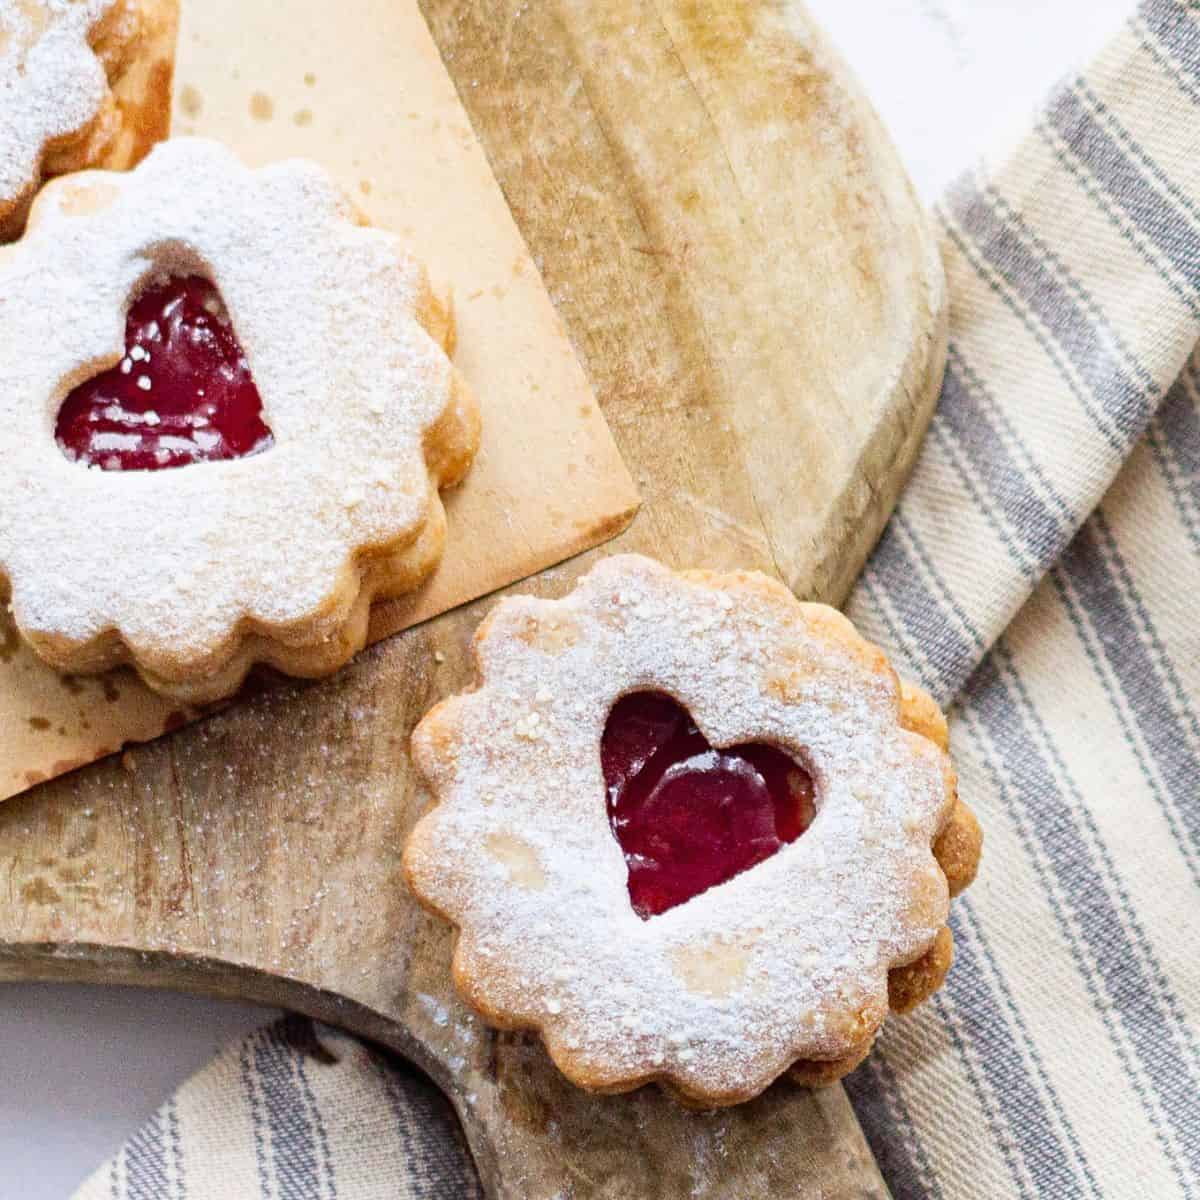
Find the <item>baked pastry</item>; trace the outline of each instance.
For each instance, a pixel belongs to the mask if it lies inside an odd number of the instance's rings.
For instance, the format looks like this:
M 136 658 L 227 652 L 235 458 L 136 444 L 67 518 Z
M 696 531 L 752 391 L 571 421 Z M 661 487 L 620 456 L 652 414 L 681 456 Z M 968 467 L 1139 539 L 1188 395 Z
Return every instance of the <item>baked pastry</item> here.
M 726 1105 L 752 1098 L 786 1070 L 806 1084 L 832 1083 L 863 1059 L 889 1007 L 910 1008 L 939 986 L 949 965 L 948 900 L 974 876 L 980 850 L 979 826 L 957 795 L 941 713 L 924 693 L 902 686 L 884 656 L 831 607 L 799 603 L 785 587 L 757 574 L 675 573 L 643 557 L 618 556 L 599 563 L 563 600 L 515 597 L 500 602 L 475 635 L 480 686 L 435 706 L 413 733 L 413 755 L 437 802 L 413 830 L 404 853 L 405 874 L 417 898 L 458 926 L 452 974 L 464 998 L 496 1027 L 536 1029 L 562 1073 L 584 1089 L 615 1093 L 656 1081 L 696 1107 Z
M 6 579 L 18 632 L 47 663 L 64 672 L 93 672 L 130 662 L 151 687 L 185 701 L 209 701 L 232 693 L 254 661 L 307 677 L 334 671 L 364 644 L 371 601 L 411 590 L 432 571 L 442 552 L 446 522 L 438 490 L 463 478 L 478 445 L 479 415 L 473 396 L 449 360 L 454 321 L 433 296 L 423 268 L 389 232 L 363 227 L 326 173 L 312 162 L 288 161 L 251 171 L 215 142 L 181 138 L 160 144 L 132 173 L 85 172 L 47 184 L 32 209 L 27 234 L 0 257 L 0 523 L 0 582 Z
M 177 0 L 0 0 L 0 241 L 19 235 L 30 201 L 42 178 L 95 166 L 125 169 L 135 164 L 169 129 Z

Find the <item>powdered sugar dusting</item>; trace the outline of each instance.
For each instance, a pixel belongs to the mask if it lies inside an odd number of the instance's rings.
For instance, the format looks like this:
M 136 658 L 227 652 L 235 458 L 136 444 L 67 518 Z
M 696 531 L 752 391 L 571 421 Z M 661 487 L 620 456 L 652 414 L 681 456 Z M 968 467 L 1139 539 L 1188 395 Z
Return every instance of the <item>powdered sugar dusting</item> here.
M 500 604 L 477 635 L 482 686 L 434 709 L 414 734 L 414 755 L 441 803 L 417 826 L 405 858 L 417 893 L 460 925 L 455 974 L 475 1004 L 502 1021 L 539 1027 L 560 1067 L 589 1086 L 620 1086 L 655 1077 L 714 1103 L 753 1095 L 798 1058 L 840 1058 L 869 1037 L 887 1010 L 887 969 L 923 954 L 948 915 L 948 889 L 929 848 L 954 795 L 948 761 L 932 743 L 900 728 L 896 676 L 834 610 L 800 603 L 762 576 L 696 577 L 679 576 L 646 559 L 625 555 L 602 562 L 562 601 L 512 598 Z M 664 690 L 683 703 L 714 746 L 761 740 L 778 745 L 807 766 L 817 786 L 818 816 L 806 834 L 752 869 L 646 922 L 635 916 L 628 899 L 625 862 L 607 821 L 598 747 L 609 711 L 619 696 L 641 689 Z
M 109 88 L 103 68 L 90 46 L 88 35 L 118 0 L 0 0 L 0 212 L 36 181 L 45 144 L 84 128 L 97 117 Z
M 398 546 L 421 530 L 438 499 L 425 459 L 424 440 L 458 396 L 452 364 L 416 320 L 417 304 L 428 294 L 423 269 L 390 234 L 356 225 L 341 194 L 317 165 L 294 160 L 251 171 L 215 142 L 180 138 L 161 145 L 132 173 L 86 173 L 54 181 L 40 196 L 27 233 L 0 265 L 0 472 L 6 499 L 0 513 L 0 569 L 11 582 L 13 611 L 21 628 L 82 644 L 115 628 L 139 661 L 185 661 L 232 640 L 250 621 L 273 629 L 320 618 L 315 636 L 334 636 L 358 594 L 356 554 Z M 54 415 L 71 386 L 123 360 L 125 311 L 146 283 L 167 274 L 204 274 L 217 284 L 248 358 L 276 444 L 255 457 L 155 472 L 105 472 L 67 461 L 54 442 Z

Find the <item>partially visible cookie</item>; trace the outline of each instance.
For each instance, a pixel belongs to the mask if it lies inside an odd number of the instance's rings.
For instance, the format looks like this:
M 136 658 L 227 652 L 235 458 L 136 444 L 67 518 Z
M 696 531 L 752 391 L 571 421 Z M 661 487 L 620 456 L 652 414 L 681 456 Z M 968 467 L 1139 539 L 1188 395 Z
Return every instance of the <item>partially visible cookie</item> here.
M 510 597 L 495 608 L 475 636 L 480 686 L 434 707 L 413 733 L 414 758 L 437 802 L 415 827 L 404 853 L 405 872 L 417 898 L 458 926 L 452 974 L 464 998 L 496 1027 L 537 1029 L 563 1074 L 589 1091 L 620 1092 L 654 1081 L 694 1107 L 749 1100 L 783 1072 L 811 1087 L 834 1082 L 864 1060 L 888 1011 L 906 1011 L 941 985 L 952 959 L 948 898 L 973 876 L 980 850 L 978 826 L 958 795 L 942 715 L 928 695 L 901 683 L 884 655 L 831 607 L 800 603 L 785 587 L 755 573 L 673 572 L 643 557 L 619 556 L 602 561 L 562 600 Z
M 135 164 L 169 130 L 172 76 L 178 9 L 177 0 L 0 0 L 0 242 L 20 235 L 32 196 L 44 178 L 96 166 L 123 170 Z

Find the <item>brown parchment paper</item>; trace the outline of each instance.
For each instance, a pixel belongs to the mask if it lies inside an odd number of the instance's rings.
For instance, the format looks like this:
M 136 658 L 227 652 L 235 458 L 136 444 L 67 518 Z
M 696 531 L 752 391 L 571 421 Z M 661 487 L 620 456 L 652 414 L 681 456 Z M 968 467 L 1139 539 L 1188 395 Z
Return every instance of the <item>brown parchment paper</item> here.
M 484 418 L 482 449 L 464 486 L 446 494 L 450 526 L 446 557 L 433 579 L 414 596 L 376 608 L 370 638 L 377 640 L 607 540 L 626 525 L 638 507 L 636 492 L 414 0 L 291 0 L 286 4 L 237 0 L 184 0 L 175 77 L 175 133 L 221 137 L 251 164 L 302 154 L 325 164 L 375 224 L 404 234 L 428 266 L 436 288 L 452 288 L 458 324 L 457 362 L 479 395 Z M 198 716 L 148 691 L 128 670 L 99 677 L 63 678 L 46 668 L 19 642 L 6 613 L 0 613 L 0 799 Z

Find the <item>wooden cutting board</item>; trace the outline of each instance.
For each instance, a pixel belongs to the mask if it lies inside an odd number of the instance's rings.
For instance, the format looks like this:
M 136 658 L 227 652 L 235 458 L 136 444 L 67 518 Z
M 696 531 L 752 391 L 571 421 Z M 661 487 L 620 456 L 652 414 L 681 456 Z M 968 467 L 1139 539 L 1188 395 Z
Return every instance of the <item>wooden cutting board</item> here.
M 782 576 L 802 597 L 840 602 L 876 538 L 909 469 L 938 391 L 944 353 L 945 297 L 934 241 L 895 154 L 853 80 L 800 5 L 786 0 L 423 0 L 424 15 L 645 500 L 641 515 L 617 541 L 521 585 L 544 595 L 562 594 L 598 554 L 635 549 L 680 566 L 753 567 Z M 403 838 L 426 802 L 405 752 L 411 727 L 436 699 L 469 683 L 468 638 L 490 602 L 484 599 L 379 644 L 328 682 L 279 686 L 172 736 L 37 788 L 0 806 L 0 978 L 128 982 L 258 1000 L 307 1013 L 392 1046 L 428 1071 L 455 1104 L 489 1195 L 513 1200 L 601 1197 L 878 1197 L 887 1194 L 840 1086 L 815 1094 L 779 1083 L 756 1102 L 717 1114 L 688 1114 L 651 1089 L 629 1097 L 593 1098 L 564 1085 L 532 1039 L 488 1032 L 457 1003 L 448 985 L 450 934 L 407 896 L 398 865 Z

